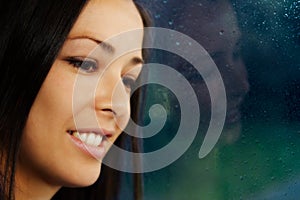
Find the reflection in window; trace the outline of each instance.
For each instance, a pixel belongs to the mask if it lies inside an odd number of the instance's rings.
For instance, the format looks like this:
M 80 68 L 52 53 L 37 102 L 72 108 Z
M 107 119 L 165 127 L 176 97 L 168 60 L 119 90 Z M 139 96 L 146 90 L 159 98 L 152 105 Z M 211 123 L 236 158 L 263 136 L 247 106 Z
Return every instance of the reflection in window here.
M 202 159 L 198 159 L 198 153 L 209 124 L 211 104 L 206 84 L 191 64 L 171 52 L 154 50 L 150 61 L 160 63 L 171 66 L 179 72 L 189 81 L 197 95 L 201 112 L 201 119 L 199 123 L 199 131 L 193 143 L 183 156 L 169 166 L 157 171 L 144 174 L 145 199 L 295 199 L 299 197 L 300 163 L 299 159 L 300 153 L 299 147 L 300 143 L 300 71 L 300 1 L 294 0 L 255 1 L 229 0 L 170 1 L 166 0 L 141 1 L 151 12 L 155 26 L 168 28 L 179 31 L 191 37 L 204 47 L 216 64 L 220 72 L 224 82 L 227 98 L 227 108 L 225 126 L 218 143 L 209 155 Z M 151 85 L 148 89 L 145 111 L 153 104 L 160 103 L 168 108 L 168 119 L 164 127 L 158 135 L 144 140 L 144 152 L 150 152 L 160 148 L 172 140 L 180 122 L 180 105 L 171 91 L 160 86 Z

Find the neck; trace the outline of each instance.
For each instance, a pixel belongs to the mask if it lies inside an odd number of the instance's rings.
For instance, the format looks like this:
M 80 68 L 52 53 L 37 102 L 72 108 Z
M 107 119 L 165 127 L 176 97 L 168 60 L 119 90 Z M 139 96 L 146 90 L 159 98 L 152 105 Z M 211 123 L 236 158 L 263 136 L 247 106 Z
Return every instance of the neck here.
M 26 172 L 18 170 L 18 166 L 16 170 L 15 189 L 15 199 L 18 200 L 46 200 L 51 199 L 54 194 L 60 189 L 60 186 L 54 186 L 41 179 L 36 179 L 31 176 L 31 173 Z

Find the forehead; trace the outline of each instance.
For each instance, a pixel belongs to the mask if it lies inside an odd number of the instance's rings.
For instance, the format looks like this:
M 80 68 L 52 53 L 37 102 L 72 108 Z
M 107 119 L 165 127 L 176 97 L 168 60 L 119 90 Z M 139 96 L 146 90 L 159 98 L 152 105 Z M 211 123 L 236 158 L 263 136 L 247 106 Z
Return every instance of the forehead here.
M 215 43 L 219 42 L 232 43 L 236 42 L 240 37 L 241 34 L 239 29 L 238 26 L 236 18 L 233 12 L 228 12 L 230 11 L 219 14 L 213 18 L 211 18 L 211 20 L 206 21 L 202 21 L 202 25 L 203 27 L 201 31 L 204 34 L 202 35 L 208 39 L 209 40 L 205 40 Z
M 70 33 L 70 37 L 85 36 L 89 36 L 102 41 L 120 33 L 136 29 L 140 29 L 143 28 L 143 23 L 140 15 L 135 5 L 132 1 L 128 0 L 90 0 L 87 4 L 79 16 L 77 20 Z
M 211 51 L 215 51 L 217 50 L 230 48 L 238 41 L 241 36 L 234 10 L 230 2 L 226 0 L 220 0 L 218 1 L 200 1 L 202 2 L 201 6 L 191 6 L 187 8 L 186 12 L 190 13 L 192 17 L 183 21 L 184 26 L 193 26 L 189 28 L 190 35 L 202 45 L 203 45 L 206 50 Z

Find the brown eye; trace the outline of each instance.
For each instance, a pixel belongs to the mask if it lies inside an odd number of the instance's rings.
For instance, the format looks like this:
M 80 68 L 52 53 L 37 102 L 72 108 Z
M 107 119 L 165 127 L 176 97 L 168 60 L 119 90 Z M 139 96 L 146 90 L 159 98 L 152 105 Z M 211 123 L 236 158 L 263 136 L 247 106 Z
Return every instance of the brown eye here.
M 135 84 L 136 82 L 137 81 L 133 78 L 126 76 L 127 77 L 123 77 L 122 80 L 124 85 L 131 90 Z
M 71 57 L 66 59 L 66 61 L 74 67 L 78 69 L 80 72 L 87 73 L 92 73 L 97 71 L 98 70 L 98 66 L 97 62 L 91 59 L 76 57 Z

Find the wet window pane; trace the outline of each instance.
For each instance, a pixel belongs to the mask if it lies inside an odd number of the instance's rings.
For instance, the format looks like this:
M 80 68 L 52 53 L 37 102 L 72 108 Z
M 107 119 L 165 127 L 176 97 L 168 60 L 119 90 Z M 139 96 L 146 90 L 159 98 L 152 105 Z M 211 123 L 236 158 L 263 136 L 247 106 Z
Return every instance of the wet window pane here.
M 158 63 L 167 67 L 166 73 L 154 65 L 149 67 L 148 80 L 156 80 L 147 85 L 147 94 L 145 98 L 144 125 L 163 120 L 164 126 L 155 134 L 143 139 L 144 152 L 157 155 L 156 163 L 142 163 L 148 170 L 144 175 L 144 199 L 150 199 L 292 199 L 299 199 L 300 177 L 300 64 L 300 0 L 264 0 L 252 1 L 234 0 L 230 1 L 224 0 L 161 0 L 145 1 L 139 0 L 150 13 L 155 27 L 161 27 L 183 34 L 187 39 L 180 35 L 166 49 L 152 48 L 147 63 Z M 206 148 L 208 154 L 202 154 L 199 159 L 199 152 L 205 143 L 212 145 L 212 149 Z M 158 166 L 166 161 L 170 162 L 154 169 L 148 166 Z M 222 131 L 219 138 L 217 126 L 222 126 Z M 161 107 L 153 106 L 158 104 L 163 106 L 165 112 L 161 111 Z M 226 109 L 222 119 L 222 111 L 224 104 Z M 176 80 L 168 85 L 168 79 Z M 200 52 L 198 44 L 205 50 Z M 160 41 L 167 42 L 168 37 Z M 153 38 L 161 36 L 157 33 Z M 197 106 L 193 105 L 196 98 Z M 215 137 L 218 142 L 214 145 Z M 226 95 L 223 100 L 223 91 Z M 165 147 L 170 149 L 161 150 Z

